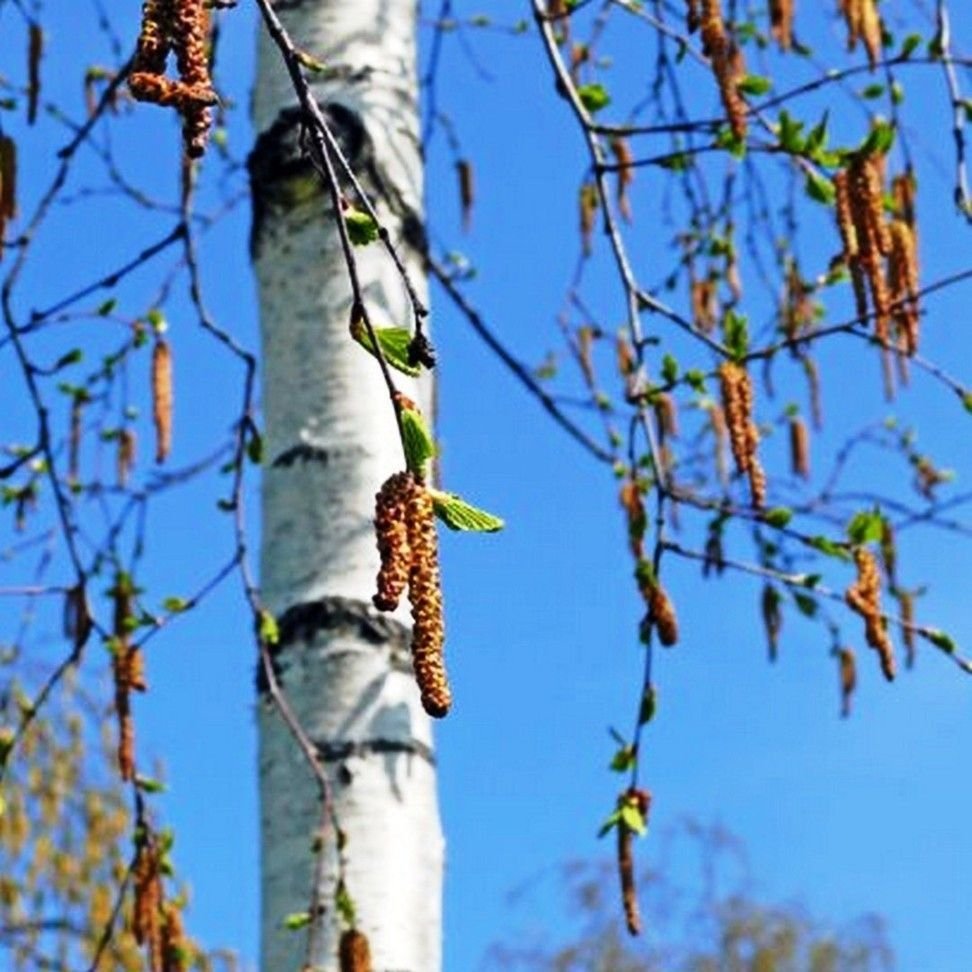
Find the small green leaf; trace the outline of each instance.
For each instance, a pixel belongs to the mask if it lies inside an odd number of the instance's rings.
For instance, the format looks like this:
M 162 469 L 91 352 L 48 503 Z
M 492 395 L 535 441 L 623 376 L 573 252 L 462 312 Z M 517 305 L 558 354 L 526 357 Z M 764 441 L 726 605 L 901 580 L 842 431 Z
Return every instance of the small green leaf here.
M 642 697 L 639 713 L 639 725 L 644 725 L 652 720 L 657 710 L 657 693 L 654 686 L 648 686 L 645 690 Z
M 877 542 L 882 538 L 884 527 L 884 520 L 879 510 L 876 508 L 870 511 L 861 511 L 852 518 L 847 527 L 848 538 L 854 545 L 861 545 L 871 542 Z
M 420 368 L 410 361 L 409 350 L 413 336 L 411 331 L 402 327 L 375 327 L 374 331 L 382 355 L 389 365 L 399 371 L 412 377 L 420 375 Z M 362 323 L 352 328 L 352 335 L 357 342 L 370 353 L 374 354 L 374 347 L 369 334 Z
M 859 150 L 863 155 L 880 154 L 886 154 L 893 145 L 895 138 L 895 128 L 884 119 L 878 118 L 875 122 L 873 128 Z
M 434 441 L 422 416 L 417 410 L 403 408 L 400 413 L 404 452 L 408 469 L 419 475 L 424 475 L 426 463 L 435 456 L 437 450 Z
M 972 392 L 965 392 L 962 396 L 962 404 L 966 411 L 972 413 Z
M 379 229 L 377 222 L 367 213 L 350 206 L 345 210 L 343 214 L 349 237 L 353 245 L 360 246 L 369 244 L 378 239 Z
M 818 610 L 818 604 L 815 598 L 798 591 L 793 591 L 793 599 L 800 612 L 805 616 L 809 618 L 814 618 Z
M 793 514 L 792 510 L 786 507 L 776 507 L 766 511 L 763 517 L 764 522 L 773 527 L 778 528 L 782 528 L 788 525 L 792 518 Z
M 679 368 L 677 361 L 671 354 L 666 353 L 662 359 L 661 373 L 662 377 L 667 384 L 672 385 L 678 380 Z
M 864 87 L 860 93 L 862 98 L 867 99 L 875 99 L 881 97 L 885 91 L 883 83 L 873 83 Z
M 705 394 L 705 373 L 699 369 L 690 369 L 683 374 L 685 380 L 693 390 L 700 394 Z
M 135 778 L 135 783 L 138 788 L 144 792 L 149 793 L 161 793 L 166 791 L 166 787 L 164 783 L 156 779 L 149 777 L 138 775 Z
M 502 519 L 468 503 L 456 494 L 433 490 L 431 492 L 435 513 L 443 523 L 451 529 L 458 531 L 487 532 L 497 532 L 506 525 Z
M 805 181 L 805 193 L 812 199 L 825 205 L 833 205 L 836 197 L 836 190 L 832 181 L 828 178 L 813 170 L 807 170 Z
M 914 33 L 907 36 L 903 42 L 899 57 L 902 61 L 908 59 L 921 44 L 923 39 L 920 34 Z
M 643 835 L 647 829 L 644 816 L 639 808 L 631 802 L 626 801 L 620 808 L 620 812 L 621 822 L 630 830 L 639 835 Z
M 598 831 L 598 837 L 601 838 L 605 836 L 613 829 L 618 826 L 621 819 L 621 810 L 615 810 L 604 821 Z
M 306 911 L 302 912 L 295 912 L 288 915 L 284 918 L 282 924 L 285 929 L 291 931 L 297 931 L 309 925 L 311 921 L 311 916 L 309 912 Z
M 938 629 L 929 629 L 924 632 L 926 638 L 937 647 L 949 654 L 953 654 L 957 651 L 957 646 L 954 640 L 945 632 Z
M 611 761 L 610 766 L 611 770 L 616 772 L 623 773 L 630 771 L 636 762 L 636 748 L 632 745 L 625 745 L 618 749 Z
M 606 107 L 611 102 L 611 98 L 606 88 L 601 83 L 591 83 L 578 87 L 577 94 L 585 109 L 592 114 L 597 112 Z
M 188 609 L 189 603 L 185 598 L 171 596 L 164 599 L 163 604 L 164 610 L 170 613 L 175 614 L 183 612 Z
M 259 634 L 261 639 L 268 645 L 272 646 L 278 644 L 280 639 L 279 627 L 275 618 L 267 609 L 261 609 L 259 617 Z
M 98 316 L 105 317 L 112 313 L 112 312 L 117 306 L 117 298 L 110 298 L 103 302 L 97 309 L 96 313 Z
M 748 321 L 746 317 L 730 309 L 726 314 L 724 326 L 725 332 L 725 341 L 728 349 L 736 360 L 740 360 L 746 355 L 748 348 Z
M 748 75 L 736 82 L 736 89 L 745 94 L 753 96 L 760 96 L 769 92 L 772 87 L 772 80 L 766 77 L 757 75 Z
M 54 370 L 58 370 L 80 362 L 83 358 L 83 353 L 81 349 L 76 348 L 69 351 L 60 357 L 56 363 Z
M 263 438 L 255 429 L 251 429 L 251 433 L 246 446 L 247 455 L 253 464 L 258 465 L 262 464 L 263 454 Z
M 356 906 L 342 878 L 338 883 L 335 892 L 334 900 L 337 911 L 347 925 L 354 927 L 356 919 Z
M 663 157 L 657 160 L 658 166 L 669 171 L 678 172 L 687 170 L 692 164 L 692 156 L 685 152 L 674 152 Z
M 146 316 L 149 324 L 157 334 L 162 334 L 167 328 L 167 324 L 163 312 L 157 308 L 153 308 L 148 311 Z

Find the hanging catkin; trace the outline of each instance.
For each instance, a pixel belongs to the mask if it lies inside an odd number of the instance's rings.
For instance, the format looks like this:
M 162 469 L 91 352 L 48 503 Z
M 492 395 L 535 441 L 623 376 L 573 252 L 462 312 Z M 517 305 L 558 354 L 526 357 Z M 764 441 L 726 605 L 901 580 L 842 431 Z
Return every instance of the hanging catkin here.
M 339 956 L 340 972 L 372 972 L 372 964 L 369 941 L 363 932 L 357 929 L 348 929 L 341 934 L 339 945 Z
M 434 508 L 432 499 L 427 489 L 420 485 L 411 493 L 407 506 L 408 540 L 411 553 L 411 566 L 409 574 L 409 594 L 413 623 L 412 648 L 413 666 L 423 707 L 431 717 L 440 718 L 446 715 L 451 705 L 451 694 L 443 661 L 444 630 L 443 611 Z
M 859 547 L 854 550 L 854 559 L 857 570 L 857 580 L 849 586 L 845 594 L 846 603 L 864 619 L 866 640 L 869 645 L 878 652 L 883 674 L 889 680 L 893 680 L 896 669 L 893 646 L 887 631 L 880 603 L 880 576 L 877 562 L 873 554 L 865 548 Z
M 407 510 L 411 495 L 418 487 L 410 472 L 401 472 L 393 475 L 384 483 L 376 496 L 375 529 L 381 564 L 377 580 L 377 591 L 373 598 L 374 605 L 381 611 L 394 611 L 408 583 L 411 564 L 411 552 L 408 539 Z
M 165 340 L 159 339 L 154 346 L 152 360 L 151 383 L 153 414 L 156 437 L 156 462 L 163 463 L 170 453 L 172 440 L 173 399 L 172 368 L 171 349 Z

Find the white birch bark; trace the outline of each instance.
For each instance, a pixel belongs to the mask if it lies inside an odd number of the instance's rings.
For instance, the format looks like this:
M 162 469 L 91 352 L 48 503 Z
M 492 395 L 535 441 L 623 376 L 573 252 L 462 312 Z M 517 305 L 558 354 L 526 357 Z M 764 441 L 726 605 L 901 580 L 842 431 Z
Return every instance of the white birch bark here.
M 372 525 L 374 495 L 386 477 L 404 466 L 393 415 L 376 362 L 348 336 L 351 294 L 328 199 L 306 165 L 296 160 L 296 99 L 275 48 L 261 35 L 253 112 L 258 141 L 251 164 L 255 203 L 254 254 L 263 331 L 263 391 L 266 465 L 263 484 L 262 595 L 282 627 L 277 672 L 296 714 L 326 760 L 341 824 L 349 839 L 345 852 L 347 887 L 357 906 L 357 926 L 369 937 L 375 971 L 436 972 L 440 968 L 442 849 L 429 721 L 420 706 L 407 651 L 408 633 L 401 621 L 378 616 L 371 605 L 378 562 Z M 326 80 L 311 80 L 320 105 L 338 104 L 354 113 L 338 115 L 357 165 L 424 298 L 419 255 L 401 240 L 403 216 L 421 214 L 421 162 L 418 141 L 415 0 L 279 0 L 275 7 L 297 45 L 337 72 Z M 308 909 L 314 865 L 311 846 L 321 814 L 315 785 L 292 740 L 264 696 L 259 705 L 262 866 L 262 969 L 266 972 L 296 972 L 305 962 L 306 934 L 281 929 L 286 915 Z M 379 244 L 355 250 L 369 310 L 377 324 L 411 324 L 411 311 L 400 278 Z M 333 910 L 333 865 L 322 899 L 329 905 L 322 949 L 311 957 L 314 969 L 335 970 L 340 922 Z M 402 381 L 402 391 L 428 405 L 430 390 Z

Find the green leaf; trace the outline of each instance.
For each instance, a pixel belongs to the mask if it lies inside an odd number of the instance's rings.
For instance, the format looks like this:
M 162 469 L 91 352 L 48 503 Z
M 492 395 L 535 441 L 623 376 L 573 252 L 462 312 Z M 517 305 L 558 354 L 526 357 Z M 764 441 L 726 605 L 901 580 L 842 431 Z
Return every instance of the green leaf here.
M 766 511 L 763 516 L 764 522 L 773 527 L 778 528 L 782 528 L 788 525 L 792 518 L 793 514 L 792 510 L 786 507 L 776 507 Z
M 422 416 L 418 411 L 406 408 L 401 410 L 400 415 L 403 438 L 403 444 L 407 467 L 414 473 L 420 475 L 424 474 L 426 463 L 435 456 L 437 450 L 434 441 Z
M 621 773 L 625 773 L 631 770 L 635 764 L 637 755 L 636 748 L 632 745 L 625 745 L 618 749 L 610 762 L 610 770 Z
M 748 75 L 736 82 L 736 89 L 745 94 L 753 96 L 760 96 L 769 92 L 772 87 L 772 80 L 766 77 L 757 75 Z
M 83 358 L 83 353 L 81 349 L 76 348 L 69 351 L 60 357 L 56 363 L 54 370 L 58 370 L 80 362 Z
M 164 599 L 163 604 L 164 610 L 170 613 L 175 614 L 183 612 L 189 608 L 189 602 L 183 598 L 175 596 L 171 596 Z
M 138 788 L 144 792 L 149 793 L 161 793 L 166 791 L 166 787 L 164 783 L 156 779 L 149 777 L 138 775 L 135 778 L 135 783 Z
M 666 353 L 663 358 L 661 369 L 661 374 L 665 382 L 671 385 L 677 381 L 679 373 L 679 367 L 676 359 L 670 354 Z
M 727 127 L 722 127 L 716 135 L 715 143 L 716 147 L 726 149 L 735 159 L 741 159 L 745 156 L 746 150 L 746 144 L 745 139 L 734 134 L 731 129 Z
M 620 809 L 621 822 L 630 830 L 639 835 L 643 835 L 647 830 L 645 818 L 641 811 L 637 806 L 630 802 L 625 802 Z
M 815 598 L 798 591 L 793 591 L 793 599 L 797 607 L 802 614 L 809 618 L 814 618 L 818 610 L 818 604 Z
M 598 831 L 598 837 L 601 838 L 605 836 L 618 825 L 621 819 L 621 810 L 615 810 L 604 821 Z
M 251 429 L 251 433 L 246 446 L 247 454 L 251 462 L 256 465 L 261 465 L 263 457 L 263 440 L 261 435 L 255 429 Z
M 334 900 L 336 909 L 346 924 L 353 927 L 356 920 L 356 906 L 342 878 L 338 883 L 335 892 Z
M 962 404 L 966 411 L 972 413 L 972 392 L 965 392 L 962 396 Z
M 814 550 L 818 550 L 829 557 L 835 557 L 839 560 L 850 560 L 850 554 L 846 548 L 825 537 L 818 536 L 810 537 L 807 542 Z
M 807 170 L 805 181 L 805 193 L 812 199 L 825 205 L 833 205 L 836 197 L 836 190 L 832 181 L 828 178 L 813 170 Z
M 705 373 L 699 369 L 691 369 L 685 372 L 684 377 L 685 381 L 689 384 L 692 389 L 700 394 L 705 394 Z
M 117 298 L 110 298 L 103 302 L 97 309 L 96 313 L 98 316 L 105 317 L 112 313 L 117 305 Z
M 578 87 L 577 94 L 585 109 L 592 114 L 597 112 L 606 107 L 611 102 L 611 98 L 606 88 L 601 83 L 591 83 Z
M 295 912 L 288 915 L 284 918 L 282 923 L 284 928 L 291 931 L 297 931 L 309 925 L 311 921 L 311 916 L 309 912 L 306 911 L 302 912 Z
M 781 146 L 785 151 L 794 154 L 801 154 L 804 150 L 805 144 L 801 133 L 804 127 L 804 123 L 793 118 L 787 111 L 783 110 L 779 114 L 778 130 Z
M 730 309 L 726 314 L 724 327 L 727 348 L 736 360 L 740 360 L 746 355 L 748 348 L 748 321 L 746 317 Z
M 409 350 L 413 336 L 409 329 L 401 327 L 375 327 L 374 331 L 382 355 L 389 365 L 399 371 L 412 377 L 420 375 L 420 368 L 409 360 Z M 362 323 L 352 328 L 352 335 L 357 342 L 370 353 L 375 354 L 374 347 L 369 333 Z
M 687 170 L 692 164 L 692 156 L 685 152 L 676 152 L 665 156 L 657 161 L 658 166 L 669 171 L 679 172 Z
M 377 240 L 379 233 L 378 225 L 371 215 L 350 205 L 343 213 L 349 237 L 353 245 L 360 246 L 369 244 Z
M 924 632 L 925 637 L 934 645 L 949 654 L 953 654 L 957 651 L 957 646 L 954 640 L 945 632 L 938 629 L 929 629 Z
M 880 511 L 876 508 L 870 511 L 861 511 L 852 518 L 847 527 L 848 538 L 854 545 L 862 545 L 867 543 L 880 541 L 883 535 L 884 521 Z
M 641 701 L 639 713 L 639 725 L 644 725 L 652 720 L 657 710 L 657 693 L 654 686 L 648 686 L 644 692 Z
M 908 59 L 921 44 L 923 39 L 920 34 L 914 33 L 908 35 L 903 41 L 899 57 L 902 61 Z
M 881 97 L 885 91 L 883 83 L 873 83 L 864 87 L 860 93 L 862 98 L 867 99 L 875 99 Z
M 451 530 L 479 532 L 497 532 L 506 525 L 502 519 L 468 503 L 456 494 L 433 490 L 431 492 L 435 513 Z
M 280 639 L 279 627 L 275 618 L 267 609 L 261 609 L 259 617 L 259 636 L 266 644 L 272 646 L 278 644 Z
M 886 154 L 893 145 L 895 138 L 895 128 L 885 120 L 880 118 L 875 121 L 874 126 L 859 150 L 863 155 L 880 154 Z

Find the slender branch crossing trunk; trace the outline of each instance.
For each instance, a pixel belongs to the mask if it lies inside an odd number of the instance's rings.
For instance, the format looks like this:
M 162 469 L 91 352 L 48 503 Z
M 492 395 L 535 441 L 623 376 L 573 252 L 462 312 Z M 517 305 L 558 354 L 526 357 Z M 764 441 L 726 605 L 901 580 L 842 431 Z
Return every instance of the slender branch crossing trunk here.
M 357 926 L 370 940 L 374 970 L 436 972 L 440 967 L 442 847 L 430 726 L 412 681 L 407 629 L 400 618 L 381 616 L 370 606 L 378 562 L 372 525 L 374 495 L 386 477 L 404 466 L 393 415 L 376 363 L 348 334 L 351 296 L 328 198 L 300 149 L 300 112 L 277 51 L 261 36 L 253 111 L 258 140 L 250 161 L 254 200 L 253 252 L 263 325 L 265 445 L 262 546 L 262 594 L 281 629 L 275 659 L 278 677 L 298 717 L 327 765 L 341 826 L 348 839 L 343 852 L 347 890 L 357 906 Z M 312 77 L 314 93 L 405 257 L 415 283 L 424 287 L 416 241 L 421 235 L 421 163 L 418 136 L 416 57 L 417 6 L 412 0 L 289 0 L 276 7 L 294 41 L 329 70 Z M 285 917 L 308 909 L 316 867 L 311 848 L 322 816 L 315 784 L 296 747 L 263 692 L 259 704 L 262 869 L 262 968 L 267 972 L 335 969 L 342 921 L 333 904 L 338 860 L 331 832 L 322 899 L 329 909 L 317 954 L 307 955 L 306 935 L 282 928 Z M 378 244 L 355 251 L 369 309 L 376 324 L 409 325 L 411 312 L 400 278 Z M 399 387 L 428 408 L 431 389 L 403 381 Z

